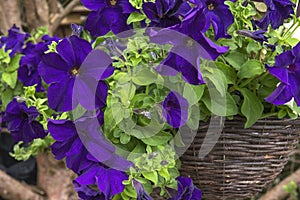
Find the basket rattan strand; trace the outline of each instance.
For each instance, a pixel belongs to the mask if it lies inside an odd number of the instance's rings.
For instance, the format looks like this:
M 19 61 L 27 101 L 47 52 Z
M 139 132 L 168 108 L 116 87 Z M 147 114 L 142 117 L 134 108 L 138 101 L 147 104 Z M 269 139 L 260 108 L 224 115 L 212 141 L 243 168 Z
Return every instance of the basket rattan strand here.
M 239 118 L 232 120 L 226 120 L 224 128 L 218 141 L 210 153 L 205 157 L 200 159 L 198 155 L 208 128 L 208 124 L 201 123 L 197 134 L 192 144 L 181 158 L 182 165 L 181 168 L 181 175 L 191 177 L 196 185 L 202 190 L 204 199 L 209 200 L 234 200 L 247 199 L 259 192 L 275 179 L 280 173 L 288 161 L 289 157 L 298 144 L 298 139 L 300 132 L 300 120 L 289 120 L 291 119 L 277 120 L 268 119 L 266 120 L 260 120 L 250 128 L 244 130 L 244 119 Z

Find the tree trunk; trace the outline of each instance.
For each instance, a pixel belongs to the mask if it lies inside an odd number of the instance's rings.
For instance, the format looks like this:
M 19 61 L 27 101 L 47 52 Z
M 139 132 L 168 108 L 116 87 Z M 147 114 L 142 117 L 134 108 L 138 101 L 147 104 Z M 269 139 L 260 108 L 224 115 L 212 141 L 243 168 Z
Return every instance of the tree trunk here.
M 75 177 L 75 174 L 71 171 L 66 169 L 64 162 L 55 160 L 54 156 L 50 153 L 42 153 L 40 152 L 37 159 L 38 169 L 38 176 L 37 185 L 45 191 L 47 195 L 47 200 L 77 200 L 78 198 L 73 186 L 72 181 Z
M 19 27 L 21 27 L 22 23 L 21 16 L 20 5 L 18 0 L 1 0 L 0 3 L 0 31 L 5 34 L 6 34 L 7 30 L 14 24 L 15 24 Z

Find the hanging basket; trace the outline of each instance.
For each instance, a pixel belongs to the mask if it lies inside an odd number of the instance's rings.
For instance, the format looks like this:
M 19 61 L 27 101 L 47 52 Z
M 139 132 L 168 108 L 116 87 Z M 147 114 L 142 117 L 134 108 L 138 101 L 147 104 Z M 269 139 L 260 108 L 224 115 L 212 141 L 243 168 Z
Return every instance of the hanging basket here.
M 260 120 L 250 128 L 247 129 L 243 128 L 245 122 L 243 118 L 236 118 L 233 120 L 226 120 L 220 136 L 217 142 L 209 154 L 202 158 L 199 158 L 199 152 L 208 129 L 208 124 L 201 123 L 197 134 L 193 142 L 185 153 L 181 158 L 182 165 L 181 168 L 181 175 L 191 177 L 195 185 L 201 188 L 204 198 L 208 200 L 223 200 L 242 199 L 249 198 L 261 191 L 278 176 L 283 169 L 293 151 L 298 146 L 298 138 L 300 134 L 300 119 L 295 120 L 287 119 L 283 120 L 273 119 Z M 213 130 L 214 126 L 209 129 Z

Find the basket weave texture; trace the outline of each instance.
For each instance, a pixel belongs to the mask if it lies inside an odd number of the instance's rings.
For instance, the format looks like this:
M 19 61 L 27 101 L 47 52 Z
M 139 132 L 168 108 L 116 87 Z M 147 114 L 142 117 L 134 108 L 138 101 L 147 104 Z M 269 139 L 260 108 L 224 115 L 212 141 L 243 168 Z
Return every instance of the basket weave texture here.
M 191 145 L 181 158 L 182 165 L 181 168 L 181 175 L 191 177 L 195 185 L 201 189 L 205 200 L 233 200 L 248 199 L 261 191 L 278 176 L 283 169 L 293 151 L 297 146 L 300 133 L 300 119 L 295 120 L 287 119 L 282 120 L 272 119 L 260 120 L 250 128 L 246 129 L 243 127 L 245 122 L 243 118 L 236 118 L 233 120 L 226 120 L 225 125 L 217 142 L 209 154 L 203 158 L 199 158 L 199 149 L 209 145 L 202 144 L 208 129 L 208 123 L 201 123 L 198 132 Z M 214 129 L 213 125 L 210 129 L 210 131 Z M 216 129 L 220 128 L 216 126 Z

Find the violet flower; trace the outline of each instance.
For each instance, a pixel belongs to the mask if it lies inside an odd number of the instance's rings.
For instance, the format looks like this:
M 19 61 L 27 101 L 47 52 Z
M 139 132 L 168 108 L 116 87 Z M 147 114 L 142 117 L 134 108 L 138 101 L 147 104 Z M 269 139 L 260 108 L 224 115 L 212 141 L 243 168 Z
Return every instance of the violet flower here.
M 52 153 L 54 154 L 56 159 L 60 160 L 66 157 L 66 163 L 68 168 L 72 169 L 75 173 L 79 173 L 90 166 L 95 164 L 101 162 L 116 168 L 118 167 L 124 171 L 130 167 L 131 163 L 127 161 L 123 158 L 115 154 L 115 149 L 110 142 L 106 140 L 102 132 L 97 131 L 103 122 L 103 115 L 102 111 L 98 111 L 97 116 L 89 117 L 82 117 L 73 122 L 69 120 L 48 120 L 48 129 L 50 133 L 56 142 L 51 146 Z
M 268 38 L 263 34 L 267 31 L 263 30 L 259 30 L 252 32 L 248 30 L 239 30 L 236 32 L 240 35 L 251 38 L 261 43 L 262 44 L 264 43 L 262 42 L 267 42 L 268 40 Z
M 207 19 L 205 25 L 205 31 L 209 29 L 210 28 L 210 24 L 212 24 L 213 28 L 214 28 L 215 40 L 218 40 L 220 38 L 229 38 L 232 36 L 228 35 L 227 31 L 230 25 L 234 22 L 234 18 L 228 6 L 224 4 L 225 0 L 190 0 L 190 1 L 198 6 L 199 12 L 204 12 L 205 15 Z
M 279 55 L 275 59 L 275 65 L 271 67 L 270 66 L 266 66 L 270 73 L 271 74 L 281 81 L 281 82 L 272 94 L 268 96 L 265 100 L 273 104 L 277 105 L 281 105 L 286 103 L 290 101 L 293 97 L 298 106 L 300 106 L 300 87 L 299 89 L 300 83 L 300 43 L 298 43 L 293 49 L 285 52 Z
M 182 0 L 158 0 L 154 2 L 147 2 L 143 4 L 143 11 L 146 15 L 151 21 L 150 26 L 153 27 L 161 27 L 163 28 L 172 26 L 180 23 L 181 22 L 180 17 L 184 17 L 191 8 L 187 2 Z
M 2 48 L 5 44 L 5 51 L 11 50 L 10 57 L 13 57 L 15 53 L 20 52 L 21 52 L 26 39 L 30 37 L 30 34 L 22 31 L 14 24 L 8 31 L 8 36 L 2 36 L 0 39 L 0 48 Z
M 52 152 L 57 160 L 60 160 L 66 157 L 66 164 L 68 168 L 73 170 L 76 174 L 83 170 L 87 168 L 91 163 L 87 158 L 88 151 L 86 150 L 77 134 L 75 126 L 73 122 L 68 120 L 48 120 L 48 129 L 51 135 L 55 141 L 51 146 Z
M 166 59 L 162 61 L 160 65 L 156 67 L 156 71 L 166 76 L 174 76 L 181 72 L 184 80 L 191 84 L 197 85 L 205 83 L 200 71 L 200 58 L 214 60 L 220 55 L 228 51 L 228 47 L 219 46 L 214 43 L 206 37 L 202 31 L 204 30 L 206 22 L 205 16 L 203 12 L 199 12 L 195 9 L 189 13 L 182 22 L 180 26 L 178 25 L 172 27 L 168 29 L 164 29 L 157 31 L 153 29 L 149 30 L 150 41 L 159 44 L 169 44 L 174 45 Z M 192 29 L 190 27 L 196 27 Z
M 292 13 L 293 15 L 295 5 L 289 0 L 263 0 L 265 3 L 267 7 L 267 11 L 263 17 L 259 20 L 255 21 L 256 25 L 263 29 L 267 29 L 269 24 L 270 24 L 273 29 L 275 29 L 282 25 L 285 19 L 289 18 Z
M 31 86 L 36 84 L 36 92 L 40 92 L 44 90 L 42 83 L 41 78 L 38 72 L 38 66 L 42 58 L 42 55 L 44 55 L 44 52 L 48 50 L 48 45 L 50 45 L 52 41 L 58 42 L 59 38 L 56 37 L 52 38 L 45 36 L 42 38 L 46 40 L 45 42 L 40 42 L 37 44 L 28 43 L 26 47 L 22 52 L 25 55 L 21 58 L 20 62 L 20 66 L 18 70 L 18 79 L 22 82 L 24 86 Z
M 105 198 L 104 194 L 100 191 L 98 191 L 94 190 L 87 185 L 82 185 L 78 183 L 78 182 L 74 180 L 73 183 L 75 189 L 77 193 L 79 198 L 85 200 L 105 200 Z
M 178 191 L 176 196 L 169 199 L 170 200 L 201 200 L 202 196 L 202 192 L 193 184 L 192 179 L 185 177 L 177 177 L 178 187 Z
M 98 187 L 105 197 L 105 200 L 111 200 L 113 196 L 123 191 L 125 187 L 122 183 L 122 181 L 127 180 L 128 180 L 128 176 L 125 172 L 110 168 L 105 167 L 100 164 L 94 164 L 87 169 L 78 176 L 75 180 L 77 182 L 81 185 L 84 186 L 92 185 L 97 184 Z
M 82 4 L 89 9 L 93 11 L 89 14 L 85 24 L 85 29 L 89 31 L 91 35 L 95 37 L 104 35 L 110 31 L 116 34 L 132 29 L 132 25 L 127 25 L 127 19 L 129 16 L 129 14 L 135 10 L 131 5 L 128 0 L 97 0 L 99 1 L 91 0 L 81 0 Z
M 162 113 L 168 124 L 169 124 L 174 128 L 178 128 L 186 124 L 186 123 L 188 119 L 188 109 L 189 105 L 187 100 L 175 91 L 171 91 L 167 96 L 164 101 L 162 107 Z
M 106 53 L 100 50 L 92 50 L 91 44 L 84 40 L 74 35 L 69 38 L 64 39 L 56 46 L 57 53 L 52 52 L 43 55 L 42 60 L 39 65 L 39 73 L 46 83 L 50 84 L 47 94 L 50 108 L 62 112 L 69 111 L 76 107 L 79 103 L 87 109 L 92 110 L 99 107 L 103 107 L 105 105 L 107 93 L 107 85 L 102 80 L 106 79 L 113 73 L 114 69 L 111 65 L 112 61 Z M 98 99 L 95 104 L 95 99 Z M 100 96 L 100 102 L 98 101 Z
M 40 115 L 40 114 L 35 107 L 32 106 L 28 108 L 25 102 L 19 102 L 15 99 L 13 99 L 7 106 L 6 111 L 4 115 L 3 120 L 6 124 L 7 127 L 15 141 L 18 141 L 16 142 L 22 141 L 26 143 L 30 142 L 37 138 L 42 138 L 46 136 L 47 134 L 44 129 L 42 125 L 37 121 L 34 119 Z
M 145 190 L 142 184 L 134 179 L 132 181 L 133 186 L 137 193 L 137 197 L 136 200 L 153 200 L 153 199 Z
M 75 24 L 71 24 L 72 34 L 72 35 L 76 35 L 76 36 L 80 37 L 81 34 L 83 30 L 83 27 L 80 25 Z

